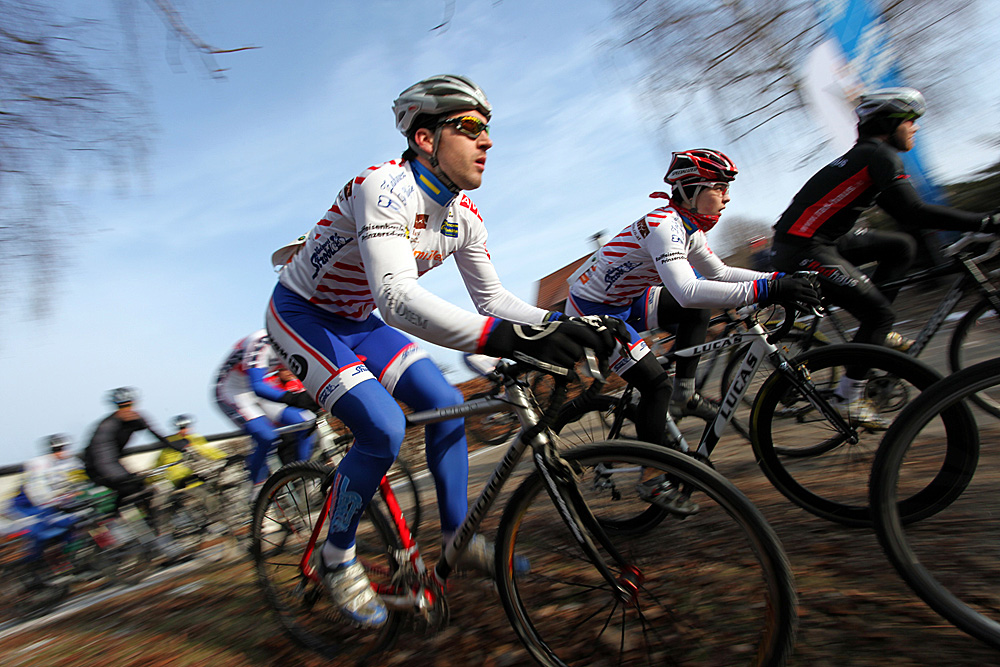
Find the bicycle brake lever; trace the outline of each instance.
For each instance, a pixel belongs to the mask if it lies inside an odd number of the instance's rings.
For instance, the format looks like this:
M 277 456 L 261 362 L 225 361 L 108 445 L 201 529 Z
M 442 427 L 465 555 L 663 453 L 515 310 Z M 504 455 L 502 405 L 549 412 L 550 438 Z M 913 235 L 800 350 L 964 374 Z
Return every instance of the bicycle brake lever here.
M 584 358 L 586 362 L 586 368 L 587 374 L 597 382 L 606 383 L 606 375 L 602 372 L 601 365 L 594 350 L 590 348 L 585 348 L 585 354 Z

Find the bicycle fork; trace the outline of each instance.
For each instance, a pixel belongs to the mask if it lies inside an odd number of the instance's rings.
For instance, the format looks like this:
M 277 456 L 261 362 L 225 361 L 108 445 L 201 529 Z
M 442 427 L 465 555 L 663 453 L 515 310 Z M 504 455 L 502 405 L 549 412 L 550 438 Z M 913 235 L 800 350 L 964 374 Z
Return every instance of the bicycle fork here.
M 820 392 L 811 381 L 807 370 L 803 367 L 797 367 L 786 361 L 782 361 L 776 366 L 776 370 L 789 380 L 793 387 L 803 395 L 813 407 L 821 413 L 827 420 L 846 440 L 850 444 L 856 444 L 860 441 L 857 430 L 853 428 L 837 409 L 821 396 Z
M 622 556 L 613 544 L 583 498 L 578 486 L 578 474 L 571 463 L 559 456 L 550 440 L 535 448 L 533 456 L 548 493 L 561 517 L 585 555 L 609 585 L 618 601 L 631 606 L 635 605 L 637 595 L 644 579 L 641 571 Z M 607 566 L 591 536 L 595 538 L 621 570 L 616 574 Z

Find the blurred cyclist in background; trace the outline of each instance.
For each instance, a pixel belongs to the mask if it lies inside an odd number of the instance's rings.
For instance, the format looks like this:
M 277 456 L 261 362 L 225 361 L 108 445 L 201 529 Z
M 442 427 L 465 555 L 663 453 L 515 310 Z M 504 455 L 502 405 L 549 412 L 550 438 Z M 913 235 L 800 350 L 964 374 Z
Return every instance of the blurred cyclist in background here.
M 51 541 L 69 538 L 77 518 L 62 510 L 72 507 L 84 490 L 86 483 L 86 478 L 81 461 L 70 452 L 71 440 L 66 434 L 55 434 L 44 439 L 45 454 L 29 459 L 24 464 L 22 483 L 17 494 L 9 501 L 8 514 L 13 518 L 30 518 L 29 531 L 32 542 L 31 560 L 37 560 L 42 557 L 45 545 Z
M 301 423 L 314 417 L 313 409 L 317 407 L 316 402 L 305 392 L 288 391 L 274 386 L 266 381 L 266 376 L 276 371 L 281 364 L 265 330 L 261 329 L 238 341 L 234 346 L 216 374 L 215 393 L 218 406 L 233 423 L 253 439 L 256 448 L 245 461 L 252 483 L 250 499 L 252 503 L 268 475 L 267 456 L 280 441 L 274 427 Z M 310 433 L 298 433 L 298 460 L 307 460 L 313 451 L 314 439 Z
M 227 458 L 226 453 L 210 444 L 207 439 L 192 430 L 193 419 L 190 415 L 182 414 L 173 418 L 172 422 L 177 432 L 167 437 L 170 446 L 160 451 L 155 464 L 156 467 L 170 465 L 163 474 L 175 487 L 179 489 L 202 480 L 188 464 L 182 461 L 186 459 L 193 463 L 200 459 L 206 461 L 217 461 Z
M 717 150 L 696 149 L 674 153 L 664 181 L 671 186 L 671 193 L 656 192 L 650 196 L 670 201 L 629 225 L 600 249 L 589 266 L 570 286 L 566 309 L 570 315 L 608 314 L 625 320 L 632 335 L 633 353 L 612 358 L 612 369 L 638 389 L 641 395 L 636 421 L 637 436 L 643 440 L 659 444 L 664 435 L 668 407 L 675 417 L 694 415 L 707 420 L 714 418 L 719 405 L 700 396 L 694 384 L 699 356 L 677 359 L 672 389 L 667 374 L 637 332 L 676 325 L 675 347 L 684 348 L 705 342 L 711 308 L 730 308 L 754 304 L 793 303 L 818 304 L 818 295 L 804 277 L 761 272 L 725 265 L 709 248 L 705 234 L 716 225 L 729 199 L 729 188 L 738 170 L 729 158 Z M 681 512 L 685 509 L 674 505 L 680 499 L 673 486 L 641 488 L 643 494 L 668 509 Z
M 611 340 L 583 322 L 557 321 L 561 315 L 531 306 L 503 288 L 486 247 L 487 230 L 473 201 L 461 191 L 480 187 L 491 142 L 489 128 L 492 108 L 483 91 L 465 76 L 439 75 L 421 81 L 402 92 L 393 105 L 396 126 L 409 143 L 401 158 L 370 167 L 347 183 L 330 209 L 304 239 L 304 245 L 281 272 L 267 311 L 267 329 L 287 366 L 327 410 L 345 423 L 357 440 L 337 469 L 330 533 L 322 551 L 321 572 L 326 590 L 342 613 L 354 624 L 372 627 L 383 625 L 388 614 L 355 556 L 355 535 L 359 518 L 400 449 L 405 429 L 404 414 L 394 398 L 419 411 L 461 403 L 462 393 L 450 385 L 430 358 L 404 332 L 453 350 L 527 359 L 565 374 L 583 354 L 583 348 L 611 348 Z M 435 481 L 443 536 L 447 547 L 467 511 L 468 454 L 462 418 L 426 426 L 426 459 Z M 452 256 L 479 313 L 465 311 L 419 286 L 417 278 Z M 492 547 L 479 534 L 468 545 L 458 566 L 492 572 Z
M 853 228 L 862 212 L 876 204 L 905 228 L 938 229 L 996 233 L 1000 224 L 997 213 L 976 213 L 924 203 L 910 182 L 899 154 L 913 149 L 918 118 L 925 113 L 925 101 L 920 92 L 911 88 L 889 88 L 862 94 L 855 110 L 858 118 L 858 141 L 849 151 L 821 169 L 800 190 L 776 223 L 772 247 L 772 266 L 786 272 L 806 270 L 819 272 L 823 297 L 848 311 L 860 321 L 853 342 L 887 345 L 905 352 L 913 342 L 890 330 L 896 318 L 890 305 L 899 291 L 881 291 L 875 284 L 904 276 L 915 256 L 916 243 L 912 235 L 903 232 Z M 849 367 L 836 392 L 842 408 L 857 421 L 878 425 L 879 417 L 863 397 L 865 368 Z M 870 278 L 856 266 L 877 261 L 877 267 Z
M 109 392 L 109 400 L 117 409 L 98 424 L 82 456 L 86 472 L 93 482 L 117 492 L 116 508 L 120 508 L 127 496 L 136 496 L 136 501 L 148 516 L 151 510 L 149 503 L 153 491 L 145 487 L 144 478 L 128 470 L 120 461 L 125 447 L 135 433 L 146 430 L 156 437 L 164 446 L 169 446 L 169 441 L 149 424 L 146 418 L 133 407 L 139 395 L 134 387 L 120 387 Z

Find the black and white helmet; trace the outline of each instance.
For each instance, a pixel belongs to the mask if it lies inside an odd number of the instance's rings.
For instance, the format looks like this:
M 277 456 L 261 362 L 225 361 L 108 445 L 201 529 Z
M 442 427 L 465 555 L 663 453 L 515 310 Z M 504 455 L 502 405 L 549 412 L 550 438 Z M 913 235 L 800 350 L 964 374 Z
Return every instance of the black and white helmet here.
M 174 417 L 172 421 L 174 427 L 179 431 L 190 427 L 193 423 L 193 419 L 190 415 L 186 414 L 182 414 Z
M 859 126 L 865 128 L 868 134 L 892 133 L 901 122 L 918 118 L 924 114 L 926 109 L 925 99 L 921 93 L 913 88 L 902 87 L 881 89 L 861 94 L 855 109 Z
M 118 406 L 134 403 L 138 396 L 138 391 L 133 387 L 120 387 L 109 391 L 109 401 Z
M 416 122 L 420 116 L 439 116 L 463 110 L 475 109 L 481 112 L 488 121 L 492 112 L 492 107 L 483 91 L 468 78 L 458 75 L 443 74 L 430 77 L 411 86 L 402 92 L 392 105 L 397 129 L 405 136 L 409 137 L 414 129 L 419 126 Z
M 55 434 L 48 436 L 45 440 L 49 450 L 54 452 L 63 450 L 72 444 L 71 438 L 65 434 Z

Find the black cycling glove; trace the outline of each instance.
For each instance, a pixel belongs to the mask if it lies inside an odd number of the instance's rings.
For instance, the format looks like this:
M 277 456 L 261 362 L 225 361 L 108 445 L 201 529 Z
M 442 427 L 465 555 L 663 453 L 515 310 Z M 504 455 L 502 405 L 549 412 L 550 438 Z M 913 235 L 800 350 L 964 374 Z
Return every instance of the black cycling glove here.
M 766 281 L 763 292 L 758 296 L 758 303 L 763 306 L 777 304 L 793 306 L 803 310 L 818 308 L 820 304 L 820 297 L 818 289 L 813 283 L 813 279 L 810 274 L 802 272 L 771 279 Z
M 592 349 L 602 359 L 611 354 L 618 339 L 622 338 L 627 342 L 629 338 L 623 324 L 615 318 L 594 316 L 586 318 L 572 318 L 536 325 L 523 325 L 501 320 L 489 334 L 484 345 L 483 352 L 488 355 L 511 358 L 528 363 L 542 370 L 559 375 L 569 375 L 578 360 L 582 358 L 586 348 Z
M 990 233 L 995 235 L 1000 233 L 1000 210 L 996 210 L 985 216 L 982 221 L 981 225 L 980 232 Z
M 284 393 L 280 398 L 280 402 L 292 407 L 317 412 L 320 408 L 319 404 L 315 402 L 307 392 L 289 392 Z

